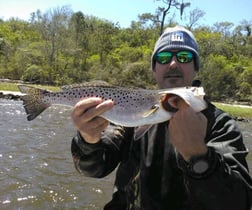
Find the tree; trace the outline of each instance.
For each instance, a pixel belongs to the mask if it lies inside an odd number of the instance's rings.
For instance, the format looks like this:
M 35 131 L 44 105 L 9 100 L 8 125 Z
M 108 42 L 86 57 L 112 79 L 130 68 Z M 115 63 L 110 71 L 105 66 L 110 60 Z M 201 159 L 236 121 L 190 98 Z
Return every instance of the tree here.
M 25 66 L 21 65 L 25 62 L 20 63 L 18 58 L 18 56 L 22 50 L 29 42 L 38 40 L 38 35 L 33 29 L 30 24 L 24 21 L 12 18 L 7 21 L 0 23 L 0 41 L 1 39 L 0 46 L 0 76 L 3 77 L 11 78 L 15 79 L 20 78 L 24 70 Z
M 180 3 L 175 0 L 155 0 L 157 1 L 161 1 L 168 6 L 164 7 L 158 7 L 158 9 L 156 11 L 157 19 L 160 23 L 160 34 L 159 32 L 160 36 L 163 32 L 164 25 L 166 16 L 169 12 L 169 10 L 173 7 L 180 10 L 180 17 L 182 18 L 184 11 L 185 8 L 189 6 L 190 6 L 190 4 L 189 2 L 185 3 L 182 1 L 182 3 Z M 160 17 L 161 15 L 161 19 L 160 21 Z
M 197 8 L 191 11 L 190 10 L 189 20 L 189 24 L 188 22 L 187 27 L 189 30 L 193 30 L 191 29 L 198 24 L 199 19 L 203 17 L 205 14 L 205 12 Z
M 114 36 L 117 32 L 118 31 L 118 27 L 114 24 L 108 21 L 97 21 L 97 23 L 95 27 L 94 34 L 92 42 L 93 45 L 100 57 L 100 64 L 103 64 L 105 58 L 108 53 L 113 49 L 114 45 Z
M 223 36 L 224 40 L 225 39 L 231 35 L 231 29 L 234 25 L 233 23 L 226 21 L 224 22 L 218 22 L 213 25 L 213 29 L 211 29 L 215 32 L 220 32 Z
M 42 50 L 44 55 L 47 59 L 48 63 L 49 83 L 53 83 L 54 77 L 56 76 L 56 72 L 58 72 L 67 64 L 62 63 L 60 57 L 60 52 L 67 48 L 69 43 L 65 40 L 68 36 L 67 30 L 68 26 L 68 22 L 72 14 L 72 10 L 67 6 L 63 6 L 49 10 L 42 16 L 38 17 L 39 22 L 36 25 L 37 29 L 41 35 L 44 42 L 44 47 L 40 50 Z

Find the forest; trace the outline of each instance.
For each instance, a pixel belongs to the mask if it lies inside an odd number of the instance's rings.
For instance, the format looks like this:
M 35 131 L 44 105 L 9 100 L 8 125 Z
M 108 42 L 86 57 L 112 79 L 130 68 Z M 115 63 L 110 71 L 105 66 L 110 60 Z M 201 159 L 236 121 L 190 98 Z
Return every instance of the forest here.
M 138 20 L 132 21 L 130 27 L 122 28 L 119 24 L 93 16 L 86 15 L 81 12 L 73 12 L 69 6 L 56 7 L 43 13 L 39 10 L 31 14 L 31 18 L 27 21 L 12 18 L 5 21 L 0 19 L 0 79 L 6 78 L 40 84 L 46 84 L 58 86 L 95 80 L 103 80 L 114 85 L 147 88 L 156 88 L 150 65 L 150 59 L 155 42 L 159 37 L 161 23 L 164 27 L 178 25 L 174 17 L 166 17 L 165 22 L 158 21 L 158 17 L 162 17 L 160 12 L 155 14 L 139 14 Z M 200 48 L 200 70 L 197 77 L 201 80 L 207 94 L 211 99 L 220 101 L 229 100 L 246 101 L 252 103 L 252 20 L 242 20 L 237 26 L 230 22 L 218 22 L 211 26 L 201 25 L 197 21 L 204 16 L 204 12 L 198 9 L 194 9 L 189 13 L 187 22 L 184 26 L 194 33 Z

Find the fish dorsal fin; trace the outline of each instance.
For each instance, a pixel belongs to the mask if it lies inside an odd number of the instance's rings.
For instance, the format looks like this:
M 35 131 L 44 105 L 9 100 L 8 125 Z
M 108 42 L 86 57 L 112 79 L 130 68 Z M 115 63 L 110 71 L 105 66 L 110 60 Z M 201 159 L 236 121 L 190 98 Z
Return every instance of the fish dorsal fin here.
M 156 104 L 152 106 L 151 109 L 145 112 L 142 117 L 145 118 L 156 112 L 159 108 L 159 106 L 160 105 Z
M 66 85 L 61 87 L 62 90 L 67 90 L 75 88 L 88 87 L 113 87 L 113 86 L 105 81 L 99 80 L 94 80 L 89 82 L 85 82 L 78 84 Z

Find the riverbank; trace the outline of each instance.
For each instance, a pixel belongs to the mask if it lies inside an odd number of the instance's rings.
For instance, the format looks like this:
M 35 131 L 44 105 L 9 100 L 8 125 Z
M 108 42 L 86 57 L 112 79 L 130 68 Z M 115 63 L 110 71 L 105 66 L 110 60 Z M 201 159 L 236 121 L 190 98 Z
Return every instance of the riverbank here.
M 252 121 L 252 106 L 249 105 L 237 104 L 236 103 L 232 104 L 223 103 L 213 102 L 214 105 L 220 109 L 221 109 L 230 114 L 235 120 L 240 121 Z
M 14 91 L 8 91 L 0 90 L 0 98 L 8 99 L 13 100 L 19 100 L 22 95 L 25 95 L 21 93 L 22 92 Z

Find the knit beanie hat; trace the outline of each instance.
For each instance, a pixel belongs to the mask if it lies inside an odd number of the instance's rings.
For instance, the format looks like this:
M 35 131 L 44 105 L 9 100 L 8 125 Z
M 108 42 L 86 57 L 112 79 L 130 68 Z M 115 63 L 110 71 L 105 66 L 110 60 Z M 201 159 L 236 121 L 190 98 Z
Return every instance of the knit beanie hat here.
M 162 35 L 160 36 L 155 45 L 153 53 L 151 58 L 151 62 L 152 70 L 154 70 L 155 64 L 156 62 L 155 57 L 157 53 L 162 51 L 177 50 L 187 50 L 191 51 L 194 55 L 195 69 L 197 72 L 199 69 L 199 59 L 198 46 L 194 36 L 190 31 L 181 26 L 177 26 L 173 27 L 170 27 L 166 28 Z

